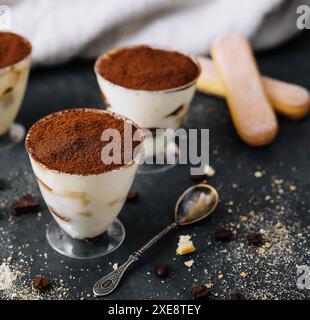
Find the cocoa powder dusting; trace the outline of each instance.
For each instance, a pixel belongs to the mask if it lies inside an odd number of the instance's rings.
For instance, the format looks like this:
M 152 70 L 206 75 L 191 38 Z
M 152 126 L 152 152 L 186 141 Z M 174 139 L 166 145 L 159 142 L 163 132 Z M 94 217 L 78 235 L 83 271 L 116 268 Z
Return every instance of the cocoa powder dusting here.
M 200 74 L 197 65 L 188 57 L 177 52 L 156 49 L 146 46 L 136 46 L 138 47 L 127 48 L 119 50 L 106 56 L 98 62 L 97 71 L 106 79 L 121 86 L 132 89 L 153 91 L 176 88 L 187 84 L 194 80 Z
M 26 148 L 29 154 L 37 161 L 51 169 L 66 173 L 72 174 L 85 175 L 98 174 L 116 169 L 125 165 L 124 158 L 124 151 L 125 147 L 124 140 L 124 120 L 121 118 L 110 113 L 95 109 L 70 109 L 52 114 L 40 120 L 33 125 L 28 134 L 26 140 Z M 121 163 L 117 163 L 105 164 L 101 158 L 101 152 L 103 148 L 110 141 L 100 141 L 103 131 L 110 128 L 117 129 L 122 137 L 121 143 L 118 147 L 116 152 L 121 151 L 122 159 Z M 142 139 L 140 135 L 141 140 L 137 141 L 132 140 L 133 150 L 141 143 Z M 132 135 L 136 132 L 138 128 L 135 126 L 132 127 Z
M 12 65 L 26 57 L 31 51 L 31 47 L 30 43 L 20 36 L 13 33 L 7 32 L 0 32 L 0 68 Z

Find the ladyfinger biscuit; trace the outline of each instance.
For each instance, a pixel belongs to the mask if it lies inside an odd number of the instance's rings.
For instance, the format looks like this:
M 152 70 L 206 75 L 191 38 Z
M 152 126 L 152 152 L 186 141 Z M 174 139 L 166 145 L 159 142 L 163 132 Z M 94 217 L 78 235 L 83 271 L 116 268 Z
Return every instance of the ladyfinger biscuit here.
M 270 143 L 276 136 L 278 129 L 277 119 L 264 91 L 260 76 L 249 42 L 245 37 L 235 34 L 227 35 L 221 38 L 214 43 L 211 49 L 211 54 L 217 70 L 220 76 L 225 89 L 228 105 L 236 131 L 242 140 L 253 146 L 260 146 Z
M 197 90 L 203 93 L 205 93 L 215 95 L 221 97 L 225 97 L 226 95 L 225 88 L 219 75 L 214 64 L 211 59 L 204 57 L 198 57 L 197 59 L 200 65 L 201 69 L 201 73 L 199 77 L 198 76 L 197 86 Z
M 301 86 L 292 84 L 264 76 L 262 76 L 261 79 L 267 96 L 275 111 L 290 119 L 296 120 L 302 118 L 308 114 L 310 106 L 310 95 L 308 90 Z M 224 97 L 226 96 L 225 88 L 214 64 L 211 59 L 204 57 L 199 57 L 198 60 L 201 66 L 202 70 L 200 77 L 198 78 L 197 89 L 198 91 Z

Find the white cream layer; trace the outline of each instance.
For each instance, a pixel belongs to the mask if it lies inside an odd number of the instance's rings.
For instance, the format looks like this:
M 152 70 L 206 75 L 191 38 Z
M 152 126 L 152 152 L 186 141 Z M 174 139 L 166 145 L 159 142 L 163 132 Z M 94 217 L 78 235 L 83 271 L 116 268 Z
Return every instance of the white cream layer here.
M 31 61 L 30 55 L 18 63 L 11 66 L 0 69 L 0 136 L 7 132 L 14 120 L 20 108 L 24 95 L 27 84 Z
M 97 78 L 100 89 L 109 110 L 123 115 L 137 123 L 142 128 L 171 128 L 175 130 L 181 126 L 187 115 L 190 103 L 195 92 L 196 87 L 196 83 L 186 88 L 173 91 L 145 91 L 129 89 L 116 85 L 106 80 L 98 73 L 96 73 Z M 156 154 L 164 153 L 164 144 L 161 144 L 162 148 L 160 148 L 159 139 L 155 139 L 150 137 L 146 137 L 144 145 L 144 151 L 145 157 L 153 157 L 153 144 L 157 143 Z
M 187 114 L 189 106 L 195 92 L 196 85 L 195 83 L 188 87 L 183 89 L 172 91 L 148 91 L 128 89 L 112 83 L 103 78 L 99 73 L 96 73 L 99 86 L 105 101 L 109 108 L 109 110 L 123 115 L 134 121 L 142 128 L 168 128 L 177 129 L 183 122 Z
M 36 177 L 43 197 L 51 213 L 62 229 L 72 237 L 80 239 L 91 238 L 95 237 L 103 233 L 111 224 L 115 219 L 120 211 L 126 199 L 129 190 L 133 182 L 137 168 L 137 162 L 119 169 L 96 175 L 90 175 L 86 176 L 62 173 L 48 169 L 44 167 L 30 156 L 31 164 Z

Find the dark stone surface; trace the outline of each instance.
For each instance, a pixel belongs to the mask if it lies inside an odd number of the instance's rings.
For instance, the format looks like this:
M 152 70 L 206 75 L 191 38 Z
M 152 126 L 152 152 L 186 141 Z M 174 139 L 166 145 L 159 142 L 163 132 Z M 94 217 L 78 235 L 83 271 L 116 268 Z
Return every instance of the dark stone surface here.
M 211 149 L 210 162 L 217 174 L 208 181 L 219 190 L 221 201 L 217 209 L 206 221 L 169 234 L 129 270 L 117 290 L 107 298 L 112 299 L 191 299 L 191 286 L 212 282 L 211 296 L 220 299 L 229 299 L 232 292 L 242 292 L 247 298 L 309 299 L 309 290 L 299 290 L 296 285 L 297 277 L 296 265 L 310 265 L 309 244 L 310 203 L 309 198 L 310 118 L 297 122 L 280 119 L 280 131 L 274 143 L 264 148 L 250 148 L 238 139 L 231 123 L 224 100 L 196 93 L 185 127 L 193 128 L 209 128 Z M 139 201 L 125 204 L 119 216 L 125 226 L 127 235 L 124 243 L 120 249 L 106 257 L 86 261 L 67 258 L 53 251 L 46 242 L 45 235 L 46 225 L 51 219 L 42 199 L 31 171 L 30 164 L 22 144 L 0 155 L 0 180 L 5 179 L 8 188 L 0 189 L 0 259 L 12 256 L 12 262 L 25 271 L 24 282 L 30 284 L 35 274 L 47 274 L 56 285 L 63 279 L 63 286 L 70 289 L 59 298 L 92 298 L 92 286 L 97 279 L 113 269 L 109 263 L 123 263 L 129 254 L 140 246 L 154 234 L 171 221 L 175 201 L 185 188 L 193 184 L 189 174 L 189 167 L 183 164 L 163 174 L 137 176 L 133 189 L 139 191 Z M 27 127 L 46 114 L 72 106 L 103 106 L 93 71 L 93 62 L 83 61 L 75 61 L 53 68 L 45 68 L 32 71 L 26 97 L 17 119 Z M 295 83 L 310 87 L 310 32 L 306 32 L 281 47 L 257 55 L 259 67 L 264 74 Z M 32 214 L 10 217 L 9 205 L 27 191 L 40 198 L 42 206 L 42 217 Z M 191 234 L 198 251 L 186 257 L 175 256 L 179 234 Z M 259 251 L 259 247 L 249 246 L 246 238 L 249 232 L 257 232 L 264 228 L 266 241 L 272 243 L 272 248 Z M 213 233 L 220 227 L 231 228 L 237 231 L 229 242 L 215 242 Z M 165 262 L 170 268 L 169 276 L 163 282 L 152 273 L 156 262 Z M 252 209 L 255 213 L 255 221 L 240 222 L 240 215 L 248 216 Z M 283 233 L 276 236 L 274 226 L 281 222 Z M 189 270 L 183 263 L 194 258 L 194 266 Z M 276 185 L 271 183 L 273 178 L 284 179 L 284 184 Z M 253 178 L 256 170 L 264 172 L 262 179 Z M 297 189 L 294 193 L 289 190 L 289 185 L 295 185 Z M 6 296 L 0 291 L 0 296 Z

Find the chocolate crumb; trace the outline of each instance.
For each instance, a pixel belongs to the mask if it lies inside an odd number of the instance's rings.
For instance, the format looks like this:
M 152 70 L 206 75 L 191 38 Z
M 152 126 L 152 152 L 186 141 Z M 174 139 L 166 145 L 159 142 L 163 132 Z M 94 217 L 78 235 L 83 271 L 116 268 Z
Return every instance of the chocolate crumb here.
M 38 275 L 34 278 L 33 283 L 33 287 L 38 290 L 42 290 L 47 289 L 47 288 L 49 285 L 49 280 L 47 276 L 44 276 Z
M 169 272 L 169 270 L 166 264 L 162 263 L 157 263 L 155 266 L 154 271 L 157 276 L 161 278 L 166 278 L 168 276 Z
M 207 299 L 209 296 L 210 292 L 206 286 L 204 285 L 200 285 L 193 287 L 191 290 L 193 295 L 195 299 Z
M 230 297 L 230 300 L 247 300 L 245 296 L 244 294 L 243 296 L 243 294 L 239 292 L 234 292 L 236 293 L 232 293 Z
M 261 234 L 259 233 L 255 233 L 257 234 L 249 234 L 247 237 L 248 243 L 251 245 L 259 246 L 260 245 L 263 243 L 263 239 Z
M 127 196 L 127 201 L 136 201 L 139 197 L 139 193 L 136 191 L 129 191 L 128 195 Z
M 219 229 L 215 232 L 215 236 L 216 240 L 221 241 L 227 241 L 231 238 L 232 234 L 232 231 L 228 229 L 225 228 L 221 228 Z
M 39 209 L 39 201 L 36 199 L 30 194 L 26 194 L 18 200 L 14 202 L 11 206 L 11 213 L 14 215 L 25 214 L 34 212 Z

